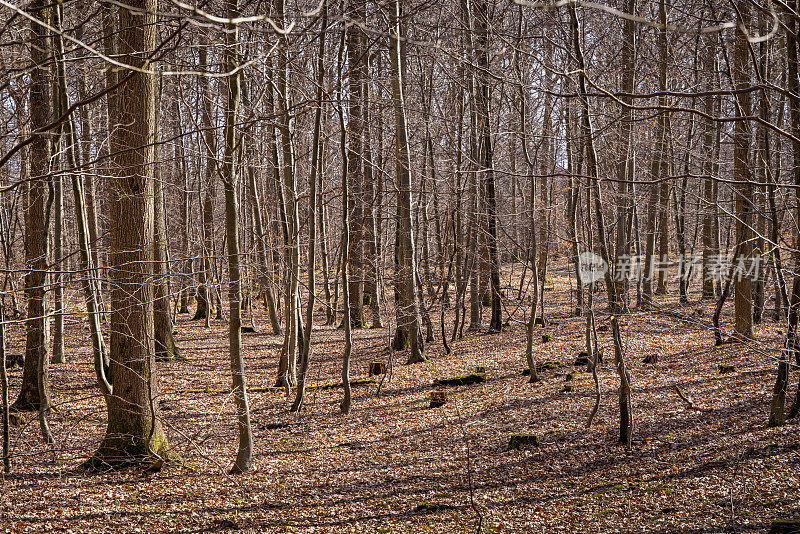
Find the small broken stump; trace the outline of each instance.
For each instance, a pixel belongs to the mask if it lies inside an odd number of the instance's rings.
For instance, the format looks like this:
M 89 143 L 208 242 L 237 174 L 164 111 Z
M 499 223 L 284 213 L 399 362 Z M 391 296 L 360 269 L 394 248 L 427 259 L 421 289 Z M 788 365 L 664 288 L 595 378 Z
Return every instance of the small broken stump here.
M 437 408 L 443 406 L 447 401 L 447 395 L 445 391 L 437 390 L 430 392 L 430 401 L 429 408 Z

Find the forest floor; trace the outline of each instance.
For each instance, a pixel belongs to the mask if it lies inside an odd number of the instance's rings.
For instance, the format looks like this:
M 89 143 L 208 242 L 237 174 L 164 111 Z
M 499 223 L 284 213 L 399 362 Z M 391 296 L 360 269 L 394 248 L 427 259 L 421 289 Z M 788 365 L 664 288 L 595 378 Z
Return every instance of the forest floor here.
M 778 429 L 766 425 L 783 324 L 768 321 L 756 327 L 757 342 L 715 348 L 710 323 L 713 305 L 692 295 L 691 305 L 678 305 L 676 295 L 663 296 L 658 313 L 633 313 L 622 318 L 624 342 L 633 388 L 634 439 L 630 452 L 618 444 L 617 380 L 608 330 L 598 332 L 606 357 L 598 372 L 603 401 L 591 429 L 585 425 L 595 397 L 592 375 L 573 363 L 583 344 L 584 319 L 572 317 L 566 271 L 554 271 L 547 285 L 548 326 L 537 327 L 534 346 L 537 362 L 557 362 L 533 385 L 524 376 L 525 325 L 515 321 L 503 334 L 469 333 L 444 354 L 435 310 L 437 342 L 428 345 L 429 363 L 406 366 L 404 353 L 390 354 L 387 330 L 355 330 L 351 379 L 366 379 L 370 361 L 390 363 L 382 383 L 354 387 L 353 412 L 348 416 L 339 415 L 340 388 L 309 390 L 306 407 L 298 416 L 289 412 L 290 401 L 282 391 L 262 390 L 249 394 L 256 441 L 252 472 L 234 478 L 226 474 L 236 450 L 235 418 L 229 388 L 226 322 L 214 320 L 210 329 L 179 314 L 176 331 L 187 362 L 159 363 L 159 402 L 168 438 L 185 462 L 151 473 L 138 470 L 87 474 L 78 467 L 93 452 L 105 429 L 105 408 L 94 381 L 88 334 L 80 314 L 68 317 L 67 363 L 52 366 L 55 446 L 42 446 L 35 416 L 26 413 L 23 426 L 13 428 L 14 472 L 2 478 L 0 529 L 9 532 L 365 532 L 369 533 L 466 532 L 498 532 L 764 532 L 774 518 L 800 516 L 800 427 L 796 420 Z M 257 333 L 243 335 L 249 384 L 255 388 L 274 385 L 281 338 L 271 335 L 264 314 L 256 309 Z M 322 326 L 321 312 L 313 333 L 312 384 L 340 383 L 342 331 Z M 439 408 L 428 408 L 434 379 L 474 372 L 479 365 L 487 368 L 486 382 L 446 388 L 449 402 Z M 508 450 L 512 433 L 537 433 L 542 444 L 525 450 Z M 10 329 L 9 353 L 23 352 L 22 325 Z M 510 299 L 506 305 L 519 322 L 527 305 Z M 21 369 L 10 371 L 14 394 L 21 380 Z M 675 385 L 696 403 L 694 410 L 676 394 Z M 641 362 L 649 353 L 660 357 L 654 366 Z M 724 324 L 730 329 L 732 309 L 725 307 Z M 607 325 L 607 316 L 598 309 L 598 326 Z M 734 372 L 719 373 L 722 364 L 735 366 Z M 792 372 L 791 391 L 797 384 L 797 371 Z

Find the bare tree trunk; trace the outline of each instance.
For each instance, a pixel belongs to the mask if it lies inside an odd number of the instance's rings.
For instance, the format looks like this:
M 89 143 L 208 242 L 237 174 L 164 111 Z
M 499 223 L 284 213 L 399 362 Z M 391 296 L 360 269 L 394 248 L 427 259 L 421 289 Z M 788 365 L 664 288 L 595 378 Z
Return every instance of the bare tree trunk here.
M 309 226 L 308 281 L 308 297 L 306 311 L 306 325 L 300 358 L 296 397 L 292 406 L 291 410 L 297 412 L 301 409 L 304 399 L 306 382 L 309 366 L 311 351 L 310 343 L 313 324 L 313 315 L 316 298 L 315 276 L 317 243 L 317 213 L 319 204 L 316 188 L 318 176 L 321 170 L 322 148 L 322 133 L 323 87 L 325 72 L 325 40 L 328 21 L 327 5 L 323 5 L 319 48 L 318 52 L 316 104 L 312 145 L 312 159 L 309 180 L 309 212 L 308 216 Z
M 348 177 L 350 194 L 345 200 L 351 213 L 348 218 L 350 226 L 349 261 L 348 285 L 344 286 L 349 294 L 350 318 L 352 328 L 361 328 L 366 326 L 363 308 L 364 300 L 364 279 L 363 250 L 364 234 L 363 230 L 364 200 L 363 196 L 364 170 L 365 96 L 364 92 L 368 69 L 368 52 L 362 26 L 366 23 L 366 2 L 359 0 L 352 0 L 348 4 L 348 18 L 353 22 L 347 26 L 347 55 L 349 71 L 349 112 L 347 126 L 348 143 L 347 147 Z
M 616 247 L 614 263 L 615 281 L 621 310 L 614 310 L 615 313 L 627 310 L 629 281 L 627 276 L 622 276 L 619 267 L 624 256 L 631 258 L 631 249 L 632 227 L 634 202 L 632 182 L 635 178 L 636 168 L 636 143 L 633 135 L 634 113 L 630 106 L 633 98 L 627 95 L 634 94 L 636 78 L 636 23 L 626 18 L 623 22 L 621 58 L 621 91 L 628 94 L 621 98 L 623 104 L 620 119 L 620 141 L 625 148 L 617 166 L 617 176 L 621 181 L 618 188 L 618 197 Z M 626 0 L 625 11 L 632 15 L 637 15 L 637 0 Z
M 703 262 L 703 278 L 702 299 L 713 299 L 715 290 L 714 285 L 714 263 L 718 257 L 719 251 L 715 246 L 714 231 L 714 226 L 716 215 L 715 183 L 712 174 L 714 168 L 713 161 L 715 153 L 715 129 L 712 120 L 706 120 L 704 126 L 705 130 L 703 136 L 703 151 L 704 159 L 702 168 L 705 175 L 703 190 Z M 717 70 L 716 35 L 705 37 L 707 41 L 703 55 L 706 71 L 713 72 Z M 717 103 L 720 97 L 713 95 L 704 96 L 704 112 L 710 116 L 714 116 Z M 713 90 L 713 82 L 709 88 Z
M 49 181 L 47 177 L 50 173 L 50 143 L 46 134 L 35 134 L 37 130 L 51 122 L 51 94 L 49 81 L 50 41 L 46 27 L 32 20 L 30 25 L 31 39 L 30 57 L 33 67 L 30 74 L 29 97 L 30 129 L 35 137 L 29 151 L 31 180 L 27 185 L 27 191 L 24 217 L 25 223 L 25 261 L 28 271 L 25 276 L 25 296 L 27 303 L 26 342 L 22 386 L 12 409 L 23 411 L 40 410 L 41 404 L 47 402 L 40 395 L 48 395 L 47 372 L 49 361 L 49 320 L 46 310 L 46 282 L 48 266 L 48 247 Z M 50 25 L 52 9 L 51 4 L 38 0 L 30 8 L 36 19 Z
M 739 254 L 734 258 L 734 262 L 740 261 L 749 262 L 753 261 L 753 234 L 751 226 L 753 222 L 753 207 L 752 203 L 753 189 L 749 168 L 749 148 L 751 136 L 750 123 L 741 119 L 734 124 L 734 173 L 736 201 L 736 238 Z M 752 290 L 752 280 L 749 276 L 737 274 L 734 279 L 735 334 L 742 338 L 753 338 L 753 313 Z M 735 90 L 750 87 L 750 69 L 748 36 L 741 27 L 737 27 L 733 57 L 733 75 Z M 737 107 L 737 115 L 741 117 L 749 116 L 751 112 L 751 97 L 749 92 L 740 92 L 735 96 Z M 737 5 L 740 26 L 749 23 L 750 5 L 746 0 L 738 0 Z
M 400 44 L 404 37 L 404 31 L 401 19 L 401 0 L 395 0 L 392 6 L 390 38 L 392 100 L 395 116 L 398 193 L 398 251 L 399 260 L 397 277 L 401 314 L 398 324 L 398 336 L 405 336 L 410 346 L 410 353 L 407 363 L 411 364 L 426 361 L 424 343 L 421 338 L 419 308 L 417 303 L 415 281 L 416 266 L 414 254 L 414 237 L 412 219 L 412 197 L 411 162 L 408 139 L 403 76 L 403 55 L 404 46 Z
M 5 298 L 3 297 L 0 306 L 0 395 L 2 399 L 3 454 L 3 459 L 4 473 L 10 473 L 12 468 L 10 453 L 10 410 L 8 393 L 9 389 L 9 384 L 7 370 L 6 366 L 7 360 L 5 340 Z
M 237 69 L 239 65 L 239 48 L 238 25 L 228 22 L 225 35 L 224 70 L 229 73 L 226 77 L 227 97 L 225 112 L 224 134 L 225 144 L 222 171 L 222 179 L 225 195 L 225 213 L 229 279 L 229 345 L 232 388 L 237 414 L 239 444 L 235 462 L 231 470 L 232 475 L 249 471 L 252 456 L 253 442 L 246 385 L 246 378 L 241 343 L 241 303 L 242 297 L 239 240 L 239 207 L 237 195 L 238 181 L 235 162 L 236 138 L 236 120 L 240 97 L 240 73 Z M 233 19 L 239 16 L 238 0 L 226 0 L 228 19 Z
M 489 331 L 499 333 L 502 329 L 502 306 L 500 288 L 500 264 L 498 248 L 496 186 L 493 159 L 493 145 L 490 120 L 491 106 L 491 91 L 489 85 L 489 42 L 488 27 L 490 23 L 486 0 L 476 0 L 476 35 L 478 40 L 476 46 L 478 72 L 477 77 L 478 116 L 481 139 L 481 163 L 483 180 L 485 184 L 487 211 L 487 240 L 491 294 L 491 317 Z
M 167 256 L 167 234 L 165 218 L 165 202 L 162 171 L 161 142 L 155 145 L 154 154 L 155 160 L 154 171 L 154 232 L 153 236 L 154 308 L 154 314 L 155 356 L 157 361 L 169 361 L 182 358 L 180 350 L 174 339 L 172 316 L 170 309 L 171 302 L 168 281 L 171 272 Z M 156 86 L 155 139 L 161 141 L 161 94 L 160 87 Z
M 147 58 L 156 47 L 156 0 L 136 0 L 119 9 L 119 51 L 122 62 L 144 70 L 130 73 L 130 79 L 109 95 L 108 101 L 113 125 L 110 145 L 112 178 L 109 182 L 110 227 L 111 327 L 111 374 L 114 379 L 114 394 L 108 397 L 108 428 L 98 450 L 88 464 L 94 467 L 141 462 L 152 456 L 167 458 L 173 456 L 161 426 L 154 398 L 157 394 L 154 356 L 153 289 L 153 171 L 155 131 L 155 76 L 150 72 L 153 66 Z
M 786 393 L 789 377 L 789 359 L 793 353 L 796 365 L 800 365 L 800 342 L 798 338 L 798 316 L 800 312 L 800 277 L 794 276 L 787 320 L 788 325 L 785 345 L 787 350 L 783 351 L 778 366 L 778 370 L 772 398 L 769 422 L 769 426 L 778 426 L 783 424 L 785 419 L 784 413 Z M 795 96 L 800 90 L 800 84 L 798 68 L 797 32 L 798 28 L 795 12 L 798 6 L 797 0 L 790 0 L 785 15 L 785 22 L 787 29 L 785 37 L 786 59 L 788 78 L 788 88 Z M 788 102 L 791 132 L 796 138 L 800 133 L 800 106 L 796 98 L 789 97 Z M 800 143 L 795 141 L 792 145 L 793 181 L 796 186 L 800 186 Z M 800 247 L 800 229 L 795 221 L 794 229 L 795 251 L 793 255 L 795 270 L 800 266 Z M 796 416 L 800 410 L 800 382 L 798 382 L 795 399 L 788 415 L 791 418 Z M 795 189 L 795 202 L 800 201 L 800 189 Z M 800 203 L 796 203 L 795 217 L 800 214 Z
M 599 242 L 599 248 L 601 256 L 608 266 L 609 258 L 599 177 L 598 163 L 593 141 L 594 137 L 586 88 L 586 68 L 580 38 L 580 29 L 574 4 L 569 6 L 572 25 L 572 35 L 579 72 L 579 91 L 582 108 L 582 118 L 581 122 L 585 141 L 587 171 L 594 194 L 595 213 Z M 620 421 L 620 441 L 630 448 L 632 440 L 633 426 L 630 379 L 625 363 L 617 314 L 610 317 L 615 353 L 615 363 L 620 381 L 619 395 Z M 610 304 L 613 308 L 618 301 L 610 269 L 606 269 L 605 280 Z M 662 7 L 665 0 L 661 0 Z

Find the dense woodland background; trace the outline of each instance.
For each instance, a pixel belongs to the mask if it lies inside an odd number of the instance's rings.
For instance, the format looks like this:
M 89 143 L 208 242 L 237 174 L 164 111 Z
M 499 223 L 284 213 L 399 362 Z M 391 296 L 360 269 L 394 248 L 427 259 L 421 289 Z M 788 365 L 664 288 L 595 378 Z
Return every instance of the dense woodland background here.
M 165 470 L 183 484 L 194 468 L 213 473 L 210 485 L 242 484 L 227 476 L 253 471 L 246 484 L 276 484 L 266 463 L 282 448 L 273 434 L 296 426 L 321 463 L 327 446 L 386 453 L 392 447 L 353 437 L 357 425 L 395 425 L 394 438 L 426 431 L 426 418 L 444 418 L 426 446 L 440 454 L 465 449 L 439 467 L 449 503 L 402 503 L 399 517 L 336 511 L 343 523 L 326 523 L 321 508 L 293 521 L 326 528 L 497 529 L 556 528 L 540 502 L 512 500 L 507 516 L 491 509 L 479 461 L 494 462 L 483 474 L 537 492 L 554 492 L 525 462 L 581 466 L 573 475 L 594 496 L 627 492 L 627 511 L 564 505 L 582 529 L 654 530 L 661 523 L 616 524 L 648 499 L 657 455 L 686 451 L 691 477 L 720 476 L 703 495 L 723 502 L 722 519 L 687 500 L 661 507 L 674 521 L 663 528 L 759 525 L 798 510 L 796 418 L 800 409 L 798 314 L 800 299 L 800 79 L 798 75 L 798 5 L 794 0 L 624 0 L 618 3 L 445 1 L 126 1 L 0 1 L 0 247 L 3 259 L 0 325 L 5 473 L 23 513 L 4 508 L 0 520 L 16 529 L 45 520 L 24 488 L 68 469 L 76 485 L 126 466 L 151 475 Z M 733 487 L 750 460 L 760 462 L 746 479 L 768 494 L 757 513 Z M 603 449 L 601 464 L 637 467 L 600 482 L 579 448 Z M 289 522 L 256 523 L 251 508 L 203 508 L 221 530 L 220 510 L 247 516 L 236 528 L 274 529 Z M 326 492 L 313 467 L 297 467 L 311 491 Z M 706 466 L 702 458 L 740 449 L 732 459 Z M 362 479 L 347 491 L 374 497 L 375 489 Z M 503 464 L 509 439 L 523 463 Z M 197 404 L 214 424 L 194 429 Z M 587 256 L 609 268 L 589 279 Z M 496 403 L 504 403 L 512 420 L 494 420 Z M 97 528 L 92 511 L 72 518 Z M 408 516 L 445 515 L 407 526 Z M 573 451 L 554 461 L 549 448 Z M 691 495 L 685 486 L 658 495 Z M 718 437 L 691 441 L 715 427 Z M 163 485 L 149 502 L 164 501 Z M 682 428 L 694 437 L 680 445 Z

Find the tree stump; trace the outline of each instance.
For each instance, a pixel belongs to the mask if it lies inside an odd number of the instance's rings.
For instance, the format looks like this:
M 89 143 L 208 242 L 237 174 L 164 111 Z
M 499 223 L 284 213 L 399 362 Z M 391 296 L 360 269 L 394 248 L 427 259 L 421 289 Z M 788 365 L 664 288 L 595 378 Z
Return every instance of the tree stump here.
M 371 362 L 369 365 L 369 376 L 380 375 L 386 373 L 386 364 L 383 362 Z
M 643 360 L 644 365 L 645 364 L 656 364 L 658 361 L 658 355 L 656 354 L 649 354 L 648 356 L 647 354 Z
M 539 436 L 535 434 L 511 434 L 510 437 L 508 449 L 511 450 L 522 450 L 533 447 L 538 447 L 541 443 Z
M 542 334 L 542 341 L 543 343 L 547 343 L 552 341 L 552 336 L 548 334 L 544 334 L 543 336 Z
M 447 401 L 447 395 L 445 391 L 438 390 L 430 391 L 430 401 L 429 408 L 437 408 L 443 406 Z

